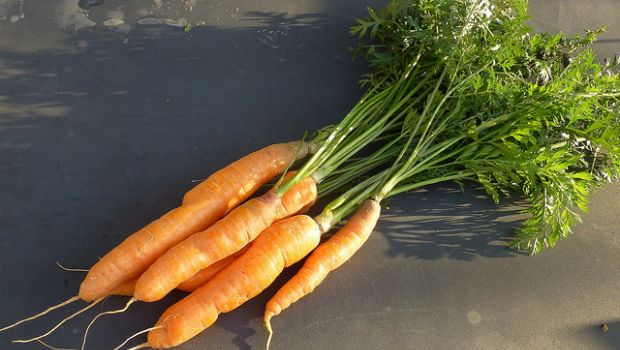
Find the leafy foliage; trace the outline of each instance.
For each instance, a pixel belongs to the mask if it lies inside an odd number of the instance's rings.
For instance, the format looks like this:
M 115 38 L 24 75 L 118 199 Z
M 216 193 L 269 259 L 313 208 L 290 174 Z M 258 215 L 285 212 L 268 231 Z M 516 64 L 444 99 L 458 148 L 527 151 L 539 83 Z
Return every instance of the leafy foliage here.
M 495 202 L 511 191 L 519 191 L 529 198 L 531 216 L 517 232 L 513 246 L 535 253 L 552 246 L 569 234 L 572 226 L 579 221 L 579 212 L 587 211 L 588 195 L 595 186 L 617 178 L 620 173 L 620 115 L 618 107 L 620 81 L 617 71 L 620 58 L 598 62 L 590 47 L 601 30 L 587 31 L 585 36 L 567 37 L 562 33 L 531 34 L 527 23 L 527 0 L 426 0 L 410 1 L 394 0 L 381 10 L 368 9 L 369 17 L 358 21 L 351 31 L 365 41 L 358 47 L 374 70 L 362 79 L 375 91 L 394 90 L 394 103 L 405 115 L 401 134 L 410 137 L 401 153 L 384 177 L 379 198 L 434 182 L 469 179 L 480 182 Z

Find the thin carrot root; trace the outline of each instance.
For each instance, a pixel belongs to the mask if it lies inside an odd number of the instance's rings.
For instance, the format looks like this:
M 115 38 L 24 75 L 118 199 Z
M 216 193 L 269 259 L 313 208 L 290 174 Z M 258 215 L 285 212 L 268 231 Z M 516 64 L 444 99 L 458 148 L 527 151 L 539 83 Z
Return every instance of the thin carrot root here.
M 14 343 L 27 343 L 39 340 L 51 334 L 52 333 L 66 322 L 79 315 L 85 312 L 96 305 L 106 297 L 101 297 L 88 305 L 69 316 L 61 321 L 55 326 L 47 332 L 43 334 L 33 338 L 24 340 L 22 339 L 11 341 Z
M 159 325 L 157 326 L 151 327 L 138 332 L 134 334 L 125 340 L 125 341 L 115 348 L 112 350 L 119 350 L 129 342 L 129 341 L 142 334 L 147 333 L 153 330 L 160 329 L 166 327 L 163 325 Z M 127 350 L 136 349 L 141 349 L 146 347 L 151 346 L 147 343 L 144 343 L 140 344 L 135 347 L 129 349 Z
M 137 350 L 141 349 L 148 348 L 150 347 L 148 343 L 145 342 L 145 343 L 140 344 L 135 346 L 128 349 L 126 350 Z
M 46 343 L 39 339 L 39 340 L 36 341 L 49 349 L 54 350 L 76 350 L 78 349 L 68 348 L 60 348 L 52 346 Z
M 273 332 L 270 321 L 271 320 L 271 316 L 267 316 L 269 317 L 265 317 L 265 326 L 268 333 L 268 336 L 266 344 L 266 350 L 269 350 L 271 341 L 273 336 Z
M 80 299 L 79 296 L 73 296 L 67 300 L 56 305 L 48 308 L 44 311 L 40 313 L 27 318 L 21 320 L 0 329 L 0 332 L 10 329 L 21 324 L 35 319 L 45 315 L 52 311 L 72 303 Z
M 56 261 L 57 266 L 58 266 L 62 269 L 66 271 L 73 272 L 87 272 L 91 271 L 89 269 L 75 268 L 68 268 L 62 265 L 60 262 Z
M 86 329 L 84 335 L 82 344 L 80 350 L 84 350 L 88 333 L 90 329 L 90 328 L 98 318 L 107 315 L 121 313 L 127 310 L 130 306 L 132 304 L 137 301 L 135 298 L 130 298 L 129 300 L 123 308 L 116 310 L 114 310 L 103 312 L 95 316 L 89 324 Z

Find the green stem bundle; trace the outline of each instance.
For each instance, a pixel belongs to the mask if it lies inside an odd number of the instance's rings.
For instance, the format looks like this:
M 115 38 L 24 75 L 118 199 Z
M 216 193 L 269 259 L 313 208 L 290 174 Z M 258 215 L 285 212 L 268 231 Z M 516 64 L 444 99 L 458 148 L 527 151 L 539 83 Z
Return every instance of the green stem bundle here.
M 424 0 L 419 2 L 394 0 L 380 11 L 370 11 L 370 19 L 362 20 L 352 31 L 376 42 L 360 45 L 375 72 L 366 76 L 366 81 L 372 88 L 366 98 L 381 107 L 366 110 L 365 121 L 372 120 L 375 124 L 355 124 L 356 132 L 331 149 L 320 162 L 308 168 L 326 175 L 323 190 L 330 194 L 340 191 L 340 195 L 325 207 L 320 217 L 334 225 L 355 209 L 365 199 L 372 198 L 378 201 L 400 193 L 443 181 L 474 181 L 480 183 L 496 203 L 502 193 L 520 192 L 532 201 L 528 211 L 532 216 L 517 233 L 514 246 L 535 253 L 565 237 L 579 217 L 575 207 L 586 211 L 587 195 L 592 188 L 617 176 L 620 171 L 620 114 L 617 107 L 620 81 L 614 68 L 620 65 L 620 58 L 602 65 L 595 62 L 593 53 L 586 48 L 596 37 L 591 31 L 585 39 L 545 34 L 530 35 L 527 25 L 527 2 L 523 0 L 456 1 Z M 348 160 L 374 140 L 378 150 L 365 159 Z M 402 128 L 391 142 L 385 135 L 393 135 L 396 125 Z

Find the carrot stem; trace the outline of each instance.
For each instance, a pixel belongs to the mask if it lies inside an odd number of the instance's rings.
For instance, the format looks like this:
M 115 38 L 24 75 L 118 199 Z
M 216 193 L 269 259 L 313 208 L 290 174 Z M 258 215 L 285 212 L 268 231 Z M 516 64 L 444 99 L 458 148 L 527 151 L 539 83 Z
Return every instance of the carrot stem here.
M 385 97 L 396 91 L 393 89 L 384 89 L 383 91 L 373 94 L 379 87 L 374 87 L 371 91 L 367 92 L 365 96 L 370 96 L 359 101 L 337 126 L 333 128 L 328 136 L 313 156 L 300 168 L 295 176 L 284 182 L 276 189 L 276 193 L 281 195 L 300 180 L 314 174 L 317 169 L 328 160 L 332 161 L 336 159 L 333 155 L 342 148 L 341 144 L 348 145 L 362 140 L 355 132 L 360 130 L 360 127 L 377 124 L 376 118 L 381 117 L 382 123 L 389 121 L 389 116 L 383 116 L 378 113 L 390 100 Z M 354 151 L 347 154 L 339 154 L 337 159 L 341 160 L 345 160 L 354 155 Z M 372 139 L 365 138 L 365 142 L 370 143 Z M 362 134 L 366 129 L 361 129 Z
M 392 162 L 397 150 L 393 146 L 401 140 L 401 134 L 392 137 L 394 138 L 387 144 L 368 157 L 354 161 L 336 170 L 322 183 L 318 187 L 318 192 L 323 196 L 327 196 L 355 179 L 388 162 Z
M 473 171 L 463 171 L 455 174 L 434 178 L 427 180 L 405 185 L 399 186 L 394 188 L 387 196 L 392 196 L 400 193 L 412 190 L 429 185 L 447 181 L 459 180 L 468 179 L 468 178 L 472 179 L 475 174 Z

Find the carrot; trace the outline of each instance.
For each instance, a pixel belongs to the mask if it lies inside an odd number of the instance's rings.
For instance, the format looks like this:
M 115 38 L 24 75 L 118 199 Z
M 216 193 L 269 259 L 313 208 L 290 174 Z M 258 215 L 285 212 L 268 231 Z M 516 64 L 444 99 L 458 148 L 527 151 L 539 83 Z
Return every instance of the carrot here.
M 133 296 L 135 285 L 137 279 L 133 279 L 122 283 L 109 292 L 109 295 L 122 296 Z
M 241 256 L 254 244 L 252 242 L 237 252 L 217 262 L 198 272 L 188 279 L 177 286 L 177 289 L 190 293 L 205 284 L 220 272 Z M 120 285 L 111 292 L 110 295 L 129 296 L 133 296 L 135 288 L 136 280 L 131 280 Z M 124 307 L 118 310 L 109 311 L 101 313 L 94 318 L 88 326 L 84 336 L 84 341 L 82 345 L 82 350 L 84 347 L 88 330 L 99 317 L 106 315 L 124 312 L 136 300 L 132 298 Z M 299 212 L 305 212 L 311 205 L 312 203 L 301 209 Z M 295 172 L 291 172 L 284 178 L 291 176 Z
M 216 262 L 201 270 L 179 285 L 177 289 L 190 293 L 199 287 L 203 285 L 247 251 L 251 245 L 250 243 L 237 252 L 223 259 Z M 98 319 L 106 315 L 118 314 L 126 311 L 137 299 L 133 297 L 135 290 L 137 279 L 133 279 L 123 283 L 111 291 L 110 295 L 130 296 L 132 297 L 123 308 L 116 310 L 112 310 L 100 313 L 95 317 L 91 321 L 87 327 L 84 335 L 81 350 L 85 348 L 87 336 L 90 329 L 96 321 Z M 285 207 L 288 209 L 296 197 L 299 201 L 299 196 L 292 192 L 295 197 L 289 198 L 290 197 L 283 198 Z M 311 202 L 299 210 L 299 212 L 304 212 L 316 201 L 316 196 Z M 292 176 L 296 173 L 293 170 L 285 175 L 285 179 Z M 64 269 L 69 270 L 58 263 L 56 263 Z M 40 341 L 39 337 L 33 339 Z M 81 272 L 85 270 L 79 269 Z M 72 270 L 78 270 L 78 269 L 69 269 Z
M 162 315 L 148 335 L 148 346 L 158 349 L 172 347 L 187 341 L 215 322 L 219 314 L 231 311 L 258 294 L 270 285 L 281 272 L 285 268 L 300 260 L 319 244 L 320 232 L 317 222 L 305 215 L 298 215 L 278 222 L 261 233 L 244 255 L 235 261 L 211 280 L 180 301 L 168 308 Z
M 177 289 L 186 292 L 191 292 L 204 284 L 219 272 L 226 267 L 244 253 L 250 245 L 247 246 L 235 253 L 217 262 L 212 264 L 206 268 L 201 270 L 188 279 L 177 286 Z M 122 283 L 109 292 L 109 295 L 124 296 L 132 297 L 134 293 L 137 278 L 130 280 Z M 58 262 L 56 262 L 59 267 L 66 271 L 72 271 L 87 272 L 90 271 L 86 269 L 70 268 L 65 267 Z M 315 203 L 313 201 L 297 212 L 300 213 L 304 213 Z M 295 174 L 295 171 L 290 171 L 285 175 L 285 179 L 289 178 Z
M 191 292 L 195 290 L 206 283 L 224 269 L 237 259 L 244 254 L 251 245 L 251 243 L 243 248 L 237 252 L 227 257 L 212 264 L 206 268 L 201 270 L 188 279 L 177 286 L 177 289 L 187 292 Z
M 207 282 L 209 280 L 243 254 L 250 245 L 248 245 L 239 251 L 221 260 L 198 272 L 188 279 L 177 286 L 177 289 L 186 292 L 191 292 Z M 123 296 L 127 296 L 131 297 L 133 296 L 137 279 L 133 279 L 129 281 L 124 282 L 112 290 L 108 295 Z
M 242 255 L 252 244 L 248 244 L 248 245 L 236 253 L 229 256 L 211 265 L 195 274 L 176 288 L 179 290 L 190 293 L 206 283 L 221 271 Z M 132 297 L 123 308 L 116 310 L 102 312 L 95 316 L 88 325 L 84 334 L 81 350 L 85 348 L 86 341 L 89 330 L 96 320 L 103 316 L 121 313 L 126 311 L 136 300 L 133 296 L 137 279 L 134 279 L 123 283 L 111 291 L 108 295 L 127 296 Z
M 232 163 L 225 168 L 214 173 L 207 179 L 186 193 L 183 199 L 183 205 L 205 200 L 214 196 L 221 196 L 225 193 L 234 192 L 226 197 L 234 196 L 246 199 L 267 182 L 283 172 L 286 167 L 295 159 L 300 159 L 306 156 L 309 150 L 308 145 L 304 142 L 300 150 L 300 141 L 294 141 L 288 143 L 271 145 L 250 154 Z
M 106 295 L 115 287 L 138 276 L 161 255 L 167 250 L 193 233 L 203 230 L 211 225 L 247 198 L 262 185 L 280 173 L 294 160 L 306 156 L 308 148 L 305 143 L 300 147 L 300 142 L 292 142 L 271 145 L 248 155 L 219 170 L 186 194 L 182 206 L 174 209 L 130 236 L 107 254 L 92 267 L 80 287 L 79 297 L 87 302 Z
M 270 319 L 304 296 L 312 292 L 325 278 L 331 272 L 348 260 L 365 242 L 374 228 L 379 218 L 381 209 L 379 203 L 373 200 L 366 200 L 356 212 L 339 231 L 313 251 L 297 274 L 290 280 L 268 301 L 264 315 L 264 322 L 270 334 L 268 344 L 272 333 L 270 323 Z
M 134 293 L 135 298 L 142 301 L 155 301 L 162 298 L 173 289 L 199 271 L 241 249 L 275 221 L 292 215 L 316 199 L 317 195 L 316 183 L 310 176 L 302 180 L 294 186 L 281 197 L 271 190 L 262 196 L 254 198 L 237 207 L 222 219 L 205 230 L 194 234 L 170 249 L 153 263 L 138 279 Z
M 280 209 L 284 212 L 291 210 L 299 212 L 307 210 L 312 205 L 316 199 L 316 189 L 313 180 L 307 179 L 305 188 L 301 185 L 288 195 L 283 197 Z M 188 292 L 191 292 L 204 284 L 223 269 L 229 265 L 246 251 L 250 245 L 248 245 L 237 252 L 201 270 L 180 285 L 178 289 Z M 122 283 L 107 294 L 110 295 L 131 296 L 132 297 L 123 308 L 116 310 L 112 310 L 100 313 L 94 318 L 91 321 L 86 329 L 83 340 L 82 349 L 84 349 L 89 330 L 96 320 L 106 315 L 118 314 L 126 311 L 137 299 L 133 297 L 135 290 L 137 279 L 132 279 Z M 58 325 L 48 332 L 40 336 L 26 340 L 18 340 L 18 342 L 25 342 L 40 341 L 41 338 L 47 336 L 65 322 L 94 306 L 94 304 L 90 304 L 82 310 L 66 319 L 62 320 Z M 56 262 L 63 269 L 69 271 L 84 271 L 88 272 L 90 270 L 67 268 Z M 289 178 L 296 173 L 292 171 L 286 174 L 284 178 Z M 308 203 L 303 208 L 299 208 L 300 203 Z M 67 301 L 69 302 L 77 300 L 77 296 Z
M 177 288 L 182 291 L 190 293 L 206 283 L 218 273 L 229 265 L 244 253 L 251 245 L 247 245 L 243 249 L 232 255 L 219 261 L 200 271 L 186 281 L 180 284 Z M 132 297 L 123 308 L 119 309 L 102 312 L 95 316 L 88 325 L 84 334 L 81 350 L 84 350 L 88 333 L 90 329 L 96 320 L 106 315 L 116 314 L 125 312 L 136 300 L 133 296 L 137 279 L 134 279 L 123 283 L 114 289 L 109 293 L 110 295 L 125 296 Z
M 238 258 L 246 252 L 252 244 L 250 243 L 237 252 L 222 259 L 197 272 L 187 280 L 178 285 L 177 289 L 182 290 L 187 292 L 191 292 L 203 285 Z M 297 212 L 304 212 L 316 201 L 316 189 L 312 181 L 306 180 L 309 185 L 305 190 L 310 190 L 307 194 L 303 188 L 299 187 L 282 198 L 282 207 L 288 210 L 297 210 Z M 87 336 L 90 329 L 97 319 L 106 315 L 118 314 L 126 311 L 137 299 L 133 297 L 135 290 L 137 279 L 133 279 L 120 285 L 111 292 L 112 295 L 123 295 L 132 297 L 123 308 L 116 310 L 112 310 L 100 313 L 96 317 L 92 319 L 85 331 L 81 350 L 85 348 Z M 295 175 L 295 171 L 291 171 L 284 175 L 285 180 Z M 310 202 L 303 207 L 299 209 L 299 203 L 305 203 Z M 301 192 L 296 190 L 301 188 Z

